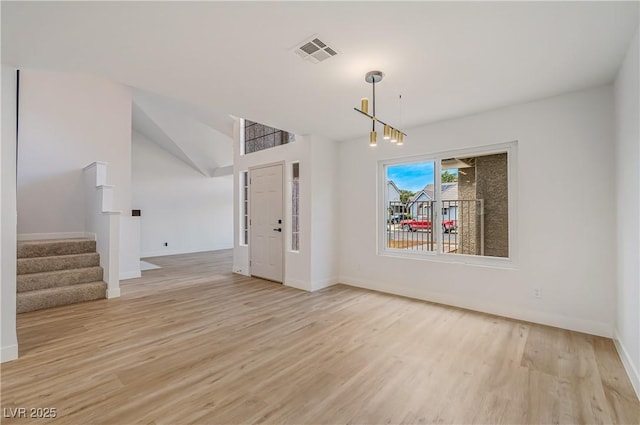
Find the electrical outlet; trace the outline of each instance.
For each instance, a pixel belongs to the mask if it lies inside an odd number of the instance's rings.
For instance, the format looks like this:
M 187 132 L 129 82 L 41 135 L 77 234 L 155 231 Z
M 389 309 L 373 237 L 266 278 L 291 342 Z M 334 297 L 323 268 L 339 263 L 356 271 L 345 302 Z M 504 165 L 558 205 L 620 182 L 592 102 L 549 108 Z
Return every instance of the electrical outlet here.
M 535 288 L 534 287 L 533 292 L 534 297 L 539 299 L 542 298 L 542 292 L 541 288 Z

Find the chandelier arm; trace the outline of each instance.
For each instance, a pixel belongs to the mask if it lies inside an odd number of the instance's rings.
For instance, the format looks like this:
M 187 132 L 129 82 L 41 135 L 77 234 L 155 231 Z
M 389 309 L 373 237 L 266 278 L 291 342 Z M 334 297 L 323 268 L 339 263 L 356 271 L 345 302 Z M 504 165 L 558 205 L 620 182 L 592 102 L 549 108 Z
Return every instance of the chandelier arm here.
M 371 119 L 376 121 L 383 125 L 388 125 L 404 135 L 405 136 L 407 136 L 407 134 L 402 131 L 391 125 L 386 123 L 378 118 L 375 117 L 367 113 L 366 113 L 359 109 L 354 107 L 353 109 L 358 112 L 366 116 Z
M 374 117 L 357 108 L 354 107 L 353 109 L 358 112 L 372 119 L 374 118 Z

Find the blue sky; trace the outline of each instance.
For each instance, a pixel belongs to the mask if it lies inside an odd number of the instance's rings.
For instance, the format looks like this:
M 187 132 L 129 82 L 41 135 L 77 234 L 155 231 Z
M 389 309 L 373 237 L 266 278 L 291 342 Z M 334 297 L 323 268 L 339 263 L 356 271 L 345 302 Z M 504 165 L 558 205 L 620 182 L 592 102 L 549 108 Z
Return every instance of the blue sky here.
M 387 166 L 387 180 L 393 180 L 396 185 L 399 189 L 409 190 L 415 192 L 422 190 L 429 183 L 434 184 L 434 162 L 424 162 L 422 163 L 405 164 L 394 166 Z
M 393 180 L 398 188 L 415 192 L 422 190 L 427 184 L 434 184 L 434 162 L 423 162 L 421 163 L 405 164 L 393 166 L 387 166 L 387 180 Z M 448 171 L 453 174 L 457 174 L 457 170 L 453 169 Z

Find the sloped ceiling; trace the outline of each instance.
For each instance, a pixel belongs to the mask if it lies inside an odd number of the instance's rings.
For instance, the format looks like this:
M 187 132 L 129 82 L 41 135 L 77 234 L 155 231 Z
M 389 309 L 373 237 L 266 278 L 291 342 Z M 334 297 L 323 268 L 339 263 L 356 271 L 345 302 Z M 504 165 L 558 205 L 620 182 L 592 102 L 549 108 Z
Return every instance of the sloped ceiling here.
M 133 129 L 143 135 L 148 139 L 156 143 L 165 150 L 179 159 L 192 168 L 204 175 L 206 175 L 204 171 L 199 169 L 199 168 L 179 147 L 174 141 L 170 139 L 158 125 L 134 102 L 132 109 L 132 125 Z
M 232 126 L 232 119 L 227 116 L 228 123 L 224 122 L 223 118 L 210 119 L 210 116 L 199 111 L 158 95 L 134 89 L 133 96 L 133 116 L 132 123 L 133 129 L 139 132 L 205 176 L 209 177 L 226 175 L 232 173 L 232 164 L 233 158 L 231 137 L 211 127 L 211 125 L 221 125 L 228 124 Z M 198 117 L 205 120 L 209 119 L 206 123 L 201 121 Z
M 364 82 L 365 72 L 378 68 L 387 74 L 377 89 L 378 115 L 395 125 L 412 126 L 612 82 L 638 25 L 639 2 L 39 2 L 2 2 L 2 62 L 22 67 L 91 72 L 127 85 L 163 95 L 211 111 L 221 111 L 301 134 L 315 133 L 337 141 L 367 135 L 367 121 L 352 110 L 363 96 L 371 96 L 371 86 Z M 314 33 L 338 51 L 338 55 L 316 65 L 301 60 L 291 49 Z M 400 115 L 399 93 L 403 99 Z M 225 133 L 217 123 L 212 126 Z

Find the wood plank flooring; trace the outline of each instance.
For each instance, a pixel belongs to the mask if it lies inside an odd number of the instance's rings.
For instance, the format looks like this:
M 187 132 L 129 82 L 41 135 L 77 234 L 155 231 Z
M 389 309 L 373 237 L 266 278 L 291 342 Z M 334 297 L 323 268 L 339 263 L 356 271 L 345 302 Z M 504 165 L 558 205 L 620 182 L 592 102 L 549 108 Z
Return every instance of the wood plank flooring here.
M 312 294 L 264 281 L 231 274 L 230 250 L 150 259 L 163 268 L 144 272 L 141 279 L 122 281 L 122 297 L 18 315 L 20 359 L 1 365 L 1 401 L 4 417 L 14 408 L 56 408 L 56 419 L 2 418 L 5 424 L 47 423 L 66 424 L 281 424 L 397 423 L 578 424 L 640 424 L 640 407 L 611 340 L 597 337 L 339 285 Z

